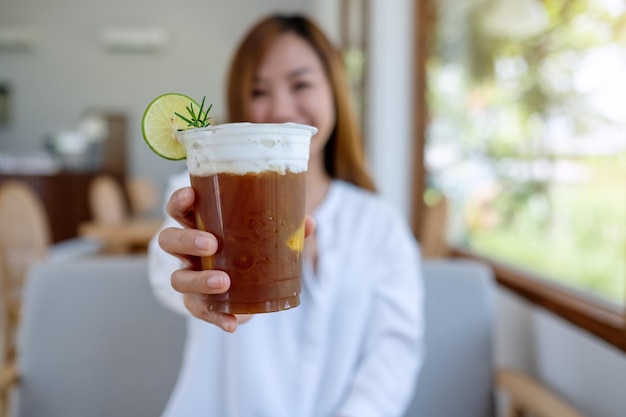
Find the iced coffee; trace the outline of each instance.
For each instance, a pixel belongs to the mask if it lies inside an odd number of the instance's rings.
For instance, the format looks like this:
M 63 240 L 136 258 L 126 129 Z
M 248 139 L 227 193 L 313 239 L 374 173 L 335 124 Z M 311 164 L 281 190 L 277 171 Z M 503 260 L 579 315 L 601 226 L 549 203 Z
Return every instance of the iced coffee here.
M 208 231 L 218 238 L 218 250 L 216 254 L 202 259 L 202 268 L 227 271 L 231 279 L 230 290 L 223 294 L 209 296 L 208 307 L 215 311 L 231 313 L 259 313 L 283 310 L 298 306 L 301 287 L 304 228 L 305 177 L 308 163 L 310 137 L 317 131 L 313 127 L 291 123 L 273 124 L 232 123 L 180 132 L 180 137 L 185 146 L 191 183 L 196 195 L 195 211 L 198 228 Z

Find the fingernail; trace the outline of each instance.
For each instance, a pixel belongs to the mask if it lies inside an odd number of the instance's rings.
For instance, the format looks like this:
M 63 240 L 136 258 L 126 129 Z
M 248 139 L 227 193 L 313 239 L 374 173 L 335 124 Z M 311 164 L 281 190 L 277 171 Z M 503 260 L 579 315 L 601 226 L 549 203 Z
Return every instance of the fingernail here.
M 218 289 L 223 287 L 224 285 L 224 281 L 221 275 L 215 275 L 210 277 L 207 280 L 207 285 L 209 288 Z
M 200 236 L 196 237 L 195 242 L 195 246 L 199 249 L 204 250 L 208 250 L 210 247 L 211 243 L 211 239 L 207 236 L 202 235 L 204 236 Z

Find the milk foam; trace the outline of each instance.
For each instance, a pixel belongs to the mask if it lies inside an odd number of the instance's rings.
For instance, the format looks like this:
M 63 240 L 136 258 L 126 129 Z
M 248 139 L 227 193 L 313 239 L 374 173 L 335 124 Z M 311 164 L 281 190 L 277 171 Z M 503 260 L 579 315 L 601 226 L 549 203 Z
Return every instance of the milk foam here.
M 308 163 L 311 136 L 318 132 L 315 127 L 295 123 L 273 124 L 229 123 L 205 128 L 191 129 L 179 132 L 178 136 L 185 147 L 187 156 L 187 166 L 191 175 L 198 176 L 206 176 L 218 173 L 231 173 L 235 174 L 258 173 L 265 171 L 275 171 L 281 173 L 288 171 L 298 173 L 306 171 Z

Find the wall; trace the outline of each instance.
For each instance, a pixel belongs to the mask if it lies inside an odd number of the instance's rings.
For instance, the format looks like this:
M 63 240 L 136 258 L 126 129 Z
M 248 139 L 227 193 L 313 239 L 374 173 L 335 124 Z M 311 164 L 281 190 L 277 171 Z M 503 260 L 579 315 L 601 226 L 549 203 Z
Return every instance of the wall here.
M 184 163 L 166 161 L 153 154 L 144 144 L 140 129 L 141 117 L 146 106 L 154 97 L 166 92 L 183 92 L 199 100 L 204 94 L 214 105 L 214 116 L 218 119 L 223 116 L 225 71 L 234 47 L 249 24 L 263 14 L 273 11 L 304 11 L 314 16 L 334 41 L 339 42 L 339 3 L 334 0 L 269 0 L 257 1 L 235 0 L 184 0 L 174 3 L 161 0 L 112 0 L 107 2 L 68 0 L 0 0 L 0 30 L 15 27 L 31 28 L 40 38 L 31 50 L 0 51 L 0 83 L 9 82 L 13 92 L 11 124 L 6 127 L 0 126 L 0 153 L 19 154 L 41 152 L 44 138 L 52 133 L 74 127 L 85 110 L 96 109 L 124 112 L 129 117 L 128 152 L 125 156 L 131 175 L 153 177 L 162 188 L 167 176 L 184 168 Z M 409 178 L 402 174 L 409 172 L 411 132 L 410 116 L 411 46 L 411 0 L 397 0 L 394 8 L 382 0 L 373 0 L 370 25 L 371 51 L 368 59 L 370 98 L 367 114 L 368 151 L 376 180 L 383 195 L 409 216 Z M 165 49 L 157 53 L 113 53 L 103 48 L 98 35 L 104 28 L 161 27 L 169 32 L 172 39 Z
M 622 417 L 626 415 L 626 397 L 624 390 L 626 386 L 626 355 L 592 335 L 545 311 L 534 307 L 507 290 L 500 289 L 498 294 L 495 351 L 495 362 L 497 366 L 521 369 L 534 376 L 570 402 L 588 417 Z M 501 404 L 505 401 L 500 397 Z
M 394 0 L 394 7 L 390 7 L 388 0 L 371 0 L 368 66 L 366 120 L 366 138 L 371 165 L 379 190 L 384 197 L 396 206 L 410 219 L 411 188 L 412 128 L 412 109 L 413 47 L 412 36 L 406 34 L 414 33 L 412 21 L 413 15 L 413 0 Z
M 234 46 L 250 23 L 263 14 L 273 11 L 311 10 L 312 14 L 329 13 L 329 7 L 317 8 L 317 3 L 304 0 L 269 0 L 257 1 L 235 0 L 181 0 L 176 2 L 159 0 L 110 0 L 105 2 L 92 0 L 0 0 L 0 30 L 13 27 L 26 27 L 36 32 L 39 39 L 31 50 L 0 51 L 0 83 L 9 82 L 13 91 L 11 124 L 0 128 L 0 152 L 19 154 L 41 151 L 44 138 L 54 132 L 74 127 L 86 109 L 100 109 L 125 112 L 128 117 L 128 153 L 125 157 L 131 174 L 153 177 L 161 186 L 169 174 L 184 168 L 184 163 L 166 161 L 153 154 L 143 142 L 140 125 L 144 109 L 153 98 L 165 92 L 183 92 L 199 100 L 205 95 L 214 105 L 214 114 L 218 119 L 223 115 L 225 70 Z M 98 39 L 101 29 L 118 28 L 155 27 L 166 29 L 172 37 L 169 45 L 160 53 L 113 53 L 104 49 Z M 333 22 L 333 17 L 319 16 L 325 22 Z

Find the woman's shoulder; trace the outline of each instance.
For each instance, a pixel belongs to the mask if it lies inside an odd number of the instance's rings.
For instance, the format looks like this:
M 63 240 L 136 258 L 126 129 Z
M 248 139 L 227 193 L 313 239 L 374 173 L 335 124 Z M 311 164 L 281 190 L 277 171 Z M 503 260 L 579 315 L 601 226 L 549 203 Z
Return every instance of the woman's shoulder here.
M 333 180 L 326 203 L 321 209 L 319 215 L 329 223 L 333 223 L 337 226 L 342 225 L 352 229 L 364 225 L 372 232 L 377 230 L 382 232 L 408 228 L 408 223 L 399 210 L 377 193 L 359 187 L 353 184 L 340 180 Z
M 387 265 L 398 257 L 404 258 L 407 263 L 412 262 L 418 252 L 417 243 L 406 218 L 398 208 L 377 194 L 342 181 L 333 181 L 327 200 L 319 212 L 314 215 L 317 226 L 317 234 L 321 247 L 356 260 L 369 259 L 371 265 Z
M 382 197 L 378 194 L 342 180 L 334 180 L 331 187 L 331 192 L 333 195 L 329 196 L 334 199 L 340 212 L 345 212 L 348 216 L 352 212 L 362 213 L 365 215 L 387 216 L 396 217 L 400 216 L 399 211 Z

